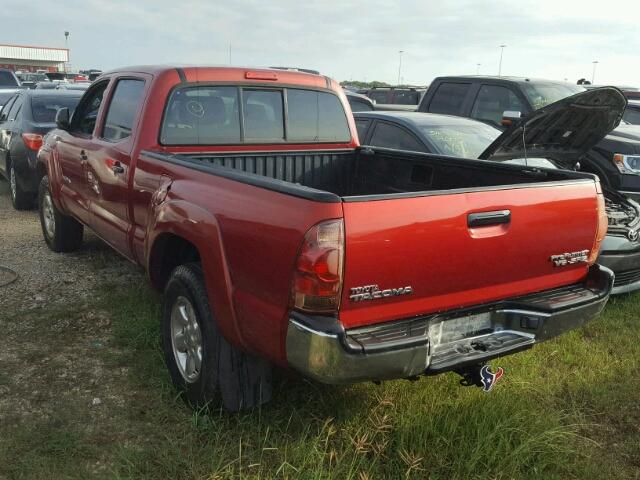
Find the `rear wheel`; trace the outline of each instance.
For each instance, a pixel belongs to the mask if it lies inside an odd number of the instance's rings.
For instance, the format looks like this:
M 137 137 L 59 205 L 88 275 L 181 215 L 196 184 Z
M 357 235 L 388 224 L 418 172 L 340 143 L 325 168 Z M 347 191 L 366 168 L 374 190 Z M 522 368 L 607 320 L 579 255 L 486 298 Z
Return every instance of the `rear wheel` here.
M 16 210 L 26 210 L 32 208 L 35 200 L 34 195 L 24 191 L 21 187 L 17 177 L 17 173 L 11 164 L 9 164 L 9 181 L 12 204 Z
M 69 216 L 64 215 L 57 210 L 51 196 L 48 177 L 45 175 L 40 182 L 38 200 L 40 220 L 45 241 L 51 250 L 55 252 L 68 252 L 76 250 L 81 246 L 83 238 L 83 225 L 73 218 Z
M 210 307 L 201 266 L 197 262 L 176 267 L 172 273 L 165 290 L 163 313 L 162 337 L 165 360 L 172 380 L 177 389 L 183 392 L 186 402 L 193 407 L 215 406 L 221 402 L 227 410 L 236 411 L 269 402 L 272 393 L 271 368 L 268 362 L 245 353 L 229 343 L 220 333 Z

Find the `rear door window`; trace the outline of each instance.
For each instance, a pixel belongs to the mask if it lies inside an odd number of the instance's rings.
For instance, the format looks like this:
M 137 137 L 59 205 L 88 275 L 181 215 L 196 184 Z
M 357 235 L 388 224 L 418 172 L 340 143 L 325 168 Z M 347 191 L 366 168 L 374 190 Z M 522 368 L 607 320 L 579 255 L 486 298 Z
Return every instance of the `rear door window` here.
M 374 146 L 404 150 L 422 152 L 428 151 L 420 141 L 416 139 L 414 135 L 401 127 L 384 122 L 379 121 L 376 126 L 371 140 L 370 145 Z
M 57 112 L 60 108 L 68 108 L 71 116 L 81 97 L 69 97 L 65 96 L 51 97 L 44 97 L 36 96 L 31 98 L 31 109 L 33 121 L 37 123 L 54 123 Z
M 479 120 L 486 121 L 499 125 L 503 117 L 505 111 L 516 111 L 524 113 L 524 106 L 513 91 L 506 87 L 494 85 L 482 85 L 477 96 L 472 109 L 471 117 Z
M 295 142 L 338 142 L 349 141 L 351 136 L 345 112 L 341 102 L 337 96 L 329 93 L 308 90 L 288 89 L 287 94 L 288 116 L 288 141 Z
M 117 83 L 109 105 L 103 130 L 102 138 L 107 140 L 116 142 L 125 139 L 131 135 L 136 117 L 142 100 L 144 89 L 144 81 L 137 79 L 121 79 Z
M 461 115 L 464 113 L 462 109 L 463 107 L 464 101 L 471 86 L 469 83 L 442 83 L 437 89 L 429 105 L 428 112 L 455 115 Z

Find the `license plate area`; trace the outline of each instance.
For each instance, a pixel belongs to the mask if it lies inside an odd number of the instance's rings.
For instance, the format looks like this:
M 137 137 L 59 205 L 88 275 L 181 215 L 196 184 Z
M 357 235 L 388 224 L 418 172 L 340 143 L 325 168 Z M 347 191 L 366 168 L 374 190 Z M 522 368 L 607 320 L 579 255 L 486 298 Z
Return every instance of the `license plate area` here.
M 492 316 L 490 312 L 484 312 L 461 317 L 445 319 L 431 324 L 429 328 L 429 337 L 432 348 L 436 348 L 441 345 L 458 342 L 494 332 L 492 321 Z

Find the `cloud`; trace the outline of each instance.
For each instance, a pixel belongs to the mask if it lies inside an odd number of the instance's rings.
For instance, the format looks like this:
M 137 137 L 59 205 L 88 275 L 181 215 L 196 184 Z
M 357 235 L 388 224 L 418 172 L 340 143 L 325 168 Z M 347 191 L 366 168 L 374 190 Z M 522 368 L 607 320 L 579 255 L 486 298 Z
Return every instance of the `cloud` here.
M 194 63 L 227 64 L 230 52 L 234 64 L 257 66 L 282 65 L 315 68 L 338 79 L 377 79 L 395 83 L 398 73 L 399 50 L 404 50 L 402 76 L 407 83 L 425 84 L 438 75 L 475 73 L 478 62 L 482 73 L 497 74 L 501 43 L 506 45 L 503 63 L 503 74 L 571 80 L 591 76 L 593 61 L 598 60 L 596 83 L 640 84 L 640 64 L 637 60 L 640 43 L 637 15 L 639 8 L 634 1 L 609 1 L 605 10 L 599 1 L 512 1 L 492 0 L 426 1 L 422 0 L 350 2 L 327 0 L 321 2 L 236 0 L 232 2 L 149 0 L 134 2 L 122 0 L 81 0 L 51 2 L 31 0 L 27 29 L 20 9 L 5 9 L 2 41 L 9 43 L 64 46 L 64 30 L 70 31 L 69 45 L 73 67 L 111 69 L 122 65 L 161 63 Z

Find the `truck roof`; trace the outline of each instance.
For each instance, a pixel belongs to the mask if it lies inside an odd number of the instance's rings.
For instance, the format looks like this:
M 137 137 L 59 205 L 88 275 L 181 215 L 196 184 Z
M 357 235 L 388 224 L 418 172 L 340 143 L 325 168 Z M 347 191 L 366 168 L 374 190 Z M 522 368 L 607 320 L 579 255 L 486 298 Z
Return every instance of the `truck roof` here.
M 189 82 L 216 81 L 243 81 L 280 84 L 286 83 L 290 84 L 324 88 L 335 89 L 338 84 L 329 78 L 319 74 L 270 68 L 252 67 L 209 66 L 181 64 L 173 65 L 145 65 L 122 67 L 103 73 L 104 76 L 116 73 L 129 72 L 145 73 L 153 75 L 160 75 L 173 71 L 177 71 L 179 75 L 184 75 L 183 81 Z
M 536 83 L 559 84 L 568 84 L 562 81 L 526 77 L 506 76 L 476 75 L 457 75 L 455 76 L 449 76 L 437 77 L 434 81 L 450 80 L 457 79 L 482 80 L 489 80 L 498 82 L 513 83 Z

